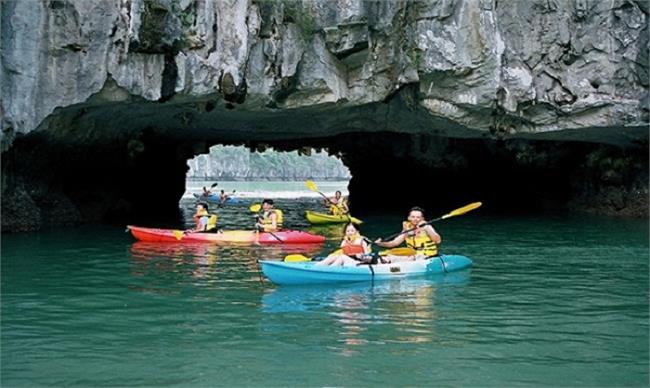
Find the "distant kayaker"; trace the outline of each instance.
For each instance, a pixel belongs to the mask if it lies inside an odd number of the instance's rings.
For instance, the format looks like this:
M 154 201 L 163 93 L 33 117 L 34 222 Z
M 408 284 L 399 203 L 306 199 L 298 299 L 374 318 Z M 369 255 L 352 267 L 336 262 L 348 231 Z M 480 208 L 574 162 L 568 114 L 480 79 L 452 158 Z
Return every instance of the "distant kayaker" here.
M 202 196 L 207 197 L 211 195 L 212 194 L 211 191 L 204 186 L 203 187 L 203 191 Z
M 317 262 L 318 267 L 327 265 L 334 266 L 355 266 L 366 261 L 366 259 L 371 252 L 371 249 L 364 236 L 362 236 L 358 226 L 350 222 L 344 227 L 344 237 L 340 245 L 342 253 L 331 255 L 321 261 Z
M 329 206 L 330 213 L 334 215 L 349 214 L 349 209 L 347 203 L 347 198 L 343 197 L 341 191 L 336 191 L 334 197 L 327 198 L 324 202 L 325 206 Z
M 226 191 L 222 190 L 220 192 L 220 205 L 222 205 L 229 199 L 229 195 L 224 192 Z
M 402 229 L 403 233 L 391 240 L 385 242 L 380 239 L 375 240 L 375 244 L 382 247 L 391 248 L 395 247 L 405 242 L 408 247 L 413 249 L 416 254 L 409 256 L 405 256 L 387 255 L 382 258 L 391 262 L 419 260 L 424 259 L 429 257 L 438 256 L 438 246 L 441 242 L 441 237 L 430 224 L 419 227 L 417 227 L 425 222 L 424 210 L 419 207 L 414 207 L 409 211 L 408 220 L 403 222 Z
M 280 230 L 282 228 L 283 220 L 283 214 L 282 210 L 274 208 L 274 201 L 271 199 L 264 199 L 262 203 L 262 207 L 263 213 L 261 217 L 258 216 L 258 220 L 255 225 L 256 229 L 260 231 L 273 232 Z
M 217 214 L 209 214 L 208 204 L 201 202 L 196 205 L 196 212 L 193 216 L 195 223 L 195 228 L 187 231 L 192 233 L 201 232 L 207 232 L 211 233 L 217 231 Z

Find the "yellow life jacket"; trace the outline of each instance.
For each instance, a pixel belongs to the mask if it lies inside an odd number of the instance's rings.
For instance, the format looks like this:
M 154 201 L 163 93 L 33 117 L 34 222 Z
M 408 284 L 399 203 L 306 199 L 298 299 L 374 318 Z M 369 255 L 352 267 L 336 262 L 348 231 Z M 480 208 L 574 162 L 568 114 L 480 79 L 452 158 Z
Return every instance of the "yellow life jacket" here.
M 207 223 L 205 231 L 211 231 L 216 229 L 217 227 L 218 216 L 215 214 L 210 214 L 209 218 L 208 219 L 208 223 Z
M 412 234 L 416 231 L 411 232 L 405 236 L 405 240 L 406 244 L 409 248 L 415 249 L 418 254 L 423 254 L 427 256 L 434 256 L 438 255 L 438 247 L 436 243 L 432 241 L 428 234 L 423 229 L 416 234 Z M 414 225 L 410 221 L 405 221 L 403 224 L 404 230 L 413 229 Z
M 347 205 L 347 201 L 346 197 L 341 197 L 339 203 L 330 205 L 330 213 L 333 215 L 339 215 L 346 214 L 345 207 Z
M 276 223 L 277 229 L 281 229 L 283 222 L 283 214 L 282 210 L 276 208 L 272 208 L 269 212 L 265 213 L 263 217 L 260 221 L 260 222 L 264 227 L 265 230 L 270 230 L 270 225 L 271 227 L 272 222 L 270 218 L 270 213 L 274 212 L 276 215 Z
M 211 214 L 206 211 L 201 211 L 201 212 L 194 215 L 195 220 L 196 218 L 197 227 L 201 226 L 200 225 L 201 219 L 204 217 L 208 217 L 208 221 L 206 226 L 204 230 L 202 231 L 209 231 L 216 230 L 218 218 L 219 217 L 215 214 Z

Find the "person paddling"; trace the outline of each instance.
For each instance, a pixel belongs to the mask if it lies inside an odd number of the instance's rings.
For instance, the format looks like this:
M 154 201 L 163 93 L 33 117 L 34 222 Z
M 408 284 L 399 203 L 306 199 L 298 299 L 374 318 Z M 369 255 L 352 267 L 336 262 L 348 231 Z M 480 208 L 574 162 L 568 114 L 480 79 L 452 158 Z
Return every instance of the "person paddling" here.
M 424 209 L 417 207 L 413 207 L 409 213 L 407 221 L 403 222 L 403 233 L 394 238 L 393 240 L 384 242 L 380 239 L 375 240 L 375 244 L 382 247 L 391 248 L 395 247 L 405 242 L 408 247 L 413 249 L 416 254 L 408 256 L 385 255 L 383 259 L 392 262 L 419 260 L 426 259 L 430 257 L 438 256 L 438 245 L 442 242 L 441 237 L 430 224 L 418 227 L 425 222 Z
M 222 190 L 220 192 L 220 205 L 222 205 L 229 199 L 229 195 L 224 192 L 226 191 Z
M 264 199 L 262 203 L 262 207 L 263 213 L 261 217 L 258 216 L 258 220 L 255 225 L 256 229 L 260 231 L 267 232 L 274 232 L 278 231 L 282 228 L 283 220 L 283 213 L 281 209 L 274 208 L 274 204 L 273 200 L 269 199 Z
M 324 201 L 325 206 L 329 206 L 330 212 L 331 214 L 336 215 L 349 214 L 349 209 L 347 203 L 347 198 L 343 197 L 341 191 L 336 191 L 334 197 L 328 198 Z
M 217 221 L 218 219 L 216 214 L 209 214 L 208 204 L 201 202 L 196 205 L 196 212 L 193 216 L 195 223 L 195 228 L 187 231 L 188 232 L 197 233 L 206 232 L 210 233 L 217 232 Z
M 318 267 L 327 265 L 334 266 L 355 266 L 365 262 L 366 257 L 371 253 L 371 249 L 368 243 L 365 241 L 368 239 L 361 235 L 360 231 L 358 226 L 351 222 L 344 227 L 344 237 L 340 245 L 341 249 L 341 253 L 331 255 L 321 261 L 317 262 Z

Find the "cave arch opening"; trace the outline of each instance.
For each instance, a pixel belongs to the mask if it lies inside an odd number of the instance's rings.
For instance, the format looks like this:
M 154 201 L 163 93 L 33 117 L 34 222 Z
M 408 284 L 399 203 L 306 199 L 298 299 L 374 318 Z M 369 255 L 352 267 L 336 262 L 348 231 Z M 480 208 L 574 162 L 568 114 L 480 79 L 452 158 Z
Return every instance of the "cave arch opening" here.
M 315 182 L 317 189 L 325 195 L 332 196 L 339 190 L 343 196 L 348 196 L 348 186 L 351 176 L 349 170 L 337 155 L 330 155 L 326 150 L 303 147 L 296 150 L 276 150 L 264 144 L 259 144 L 252 147 L 246 147 L 242 145 L 229 145 L 217 144 L 209 147 L 208 152 L 197 155 L 187 161 L 185 192 L 178 202 L 185 216 L 191 211 L 190 207 L 198 200 L 204 202 L 213 207 L 223 208 L 260 202 L 264 198 L 272 198 L 285 204 L 292 199 L 302 198 L 321 199 L 321 195 L 317 192 L 309 190 L 305 183 L 309 180 Z M 314 210 L 319 210 L 318 201 L 313 201 Z M 206 189 L 211 195 L 203 195 Z M 220 195 L 225 195 L 223 203 Z
M 37 230 L 41 228 L 90 222 L 130 223 L 164 226 L 183 218 L 179 208 L 179 201 L 187 191 L 188 160 L 208 151 L 210 145 L 242 145 L 248 149 L 262 150 L 266 145 L 282 152 L 303 149 L 327 149 L 330 154 L 338 156 L 350 172 L 349 190 L 351 207 L 355 215 L 382 214 L 401 214 L 413 205 L 423 206 L 432 214 L 440 214 L 474 201 L 484 201 L 483 213 L 529 212 L 576 210 L 604 214 L 644 217 L 648 216 L 648 140 L 632 147 L 573 141 L 481 138 L 455 138 L 415 133 L 377 132 L 343 129 L 337 133 L 309 137 L 289 134 L 273 137 L 252 131 L 248 137 L 224 138 L 219 134 L 169 132 L 146 128 L 120 137 L 103 138 L 71 137 L 56 139 L 44 131 L 17 138 L 11 149 L 2 154 L 3 186 L 2 197 L 3 231 Z

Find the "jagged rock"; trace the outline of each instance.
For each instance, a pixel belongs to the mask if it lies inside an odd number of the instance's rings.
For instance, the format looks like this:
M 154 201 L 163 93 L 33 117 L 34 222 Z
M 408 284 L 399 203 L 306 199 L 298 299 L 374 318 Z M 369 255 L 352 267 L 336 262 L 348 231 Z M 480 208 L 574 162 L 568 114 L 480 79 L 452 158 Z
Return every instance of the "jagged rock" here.
M 562 2 L 549 0 L 503 2 L 450 0 L 425 2 L 377 2 L 357 0 L 260 2 L 249 0 L 211 1 L 207 0 L 56 0 L 40 3 L 2 2 L 3 149 L 8 149 L 15 134 L 33 132 L 54 109 L 87 102 L 90 96 L 99 93 L 109 79 L 134 96 L 148 100 L 197 98 L 217 94 L 227 101 L 241 104 L 250 99 L 247 110 L 325 106 L 333 103 L 349 107 L 383 101 L 410 83 L 419 82 L 419 93 L 414 103 L 424 120 L 447 119 L 480 135 L 484 132 L 517 135 L 599 127 L 644 126 L 648 121 L 648 111 L 643 102 L 648 90 L 648 62 L 647 3 L 624 0 Z M 418 131 L 428 132 L 424 124 Z
M 298 155 L 311 155 L 311 148 L 307 147 L 292 153 L 252 153 L 242 147 L 218 146 L 212 148 L 208 154 L 200 155 L 187 162 L 189 169 L 187 173 L 188 179 L 220 180 L 303 180 L 307 179 L 328 180 L 350 180 L 349 170 L 338 160 L 329 158 L 325 153 L 315 153 L 312 158 L 305 158 Z

